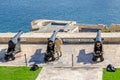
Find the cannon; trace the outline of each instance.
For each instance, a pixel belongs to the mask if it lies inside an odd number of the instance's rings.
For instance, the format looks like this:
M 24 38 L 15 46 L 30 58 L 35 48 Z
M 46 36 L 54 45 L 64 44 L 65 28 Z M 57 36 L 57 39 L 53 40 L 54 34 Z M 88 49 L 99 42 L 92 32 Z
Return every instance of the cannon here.
M 101 38 L 101 30 L 98 30 L 97 33 L 97 35 L 95 39 L 94 40 L 94 51 L 92 60 L 95 61 L 97 61 L 98 58 L 100 58 L 100 62 L 104 61 L 103 54 L 103 43 L 102 45 L 103 38 Z
M 44 61 L 47 62 L 54 61 L 55 59 L 54 54 L 56 53 L 55 50 L 56 49 L 55 42 L 56 36 L 58 32 L 59 31 L 54 31 L 52 35 L 48 40 L 46 53 L 45 54 Z
M 5 52 L 5 57 L 3 58 L 7 61 L 16 59 L 15 58 L 15 54 L 18 54 L 16 53 L 21 52 L 20 39 L 20 37 L 23 32 L 21 31 L 19 31 L 16 35 L 9 40 L 8 44 L 8 48 L 6 54 Z

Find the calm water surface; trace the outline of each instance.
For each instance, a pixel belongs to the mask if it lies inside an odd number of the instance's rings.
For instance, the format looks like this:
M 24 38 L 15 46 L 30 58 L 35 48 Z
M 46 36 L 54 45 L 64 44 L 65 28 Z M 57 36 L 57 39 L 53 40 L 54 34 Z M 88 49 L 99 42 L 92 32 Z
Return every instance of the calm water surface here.
M 78 23 L 87 24 L 104 24 L 109 25 L 112 23 L 120 23 L 120 0 L 0 0 L 0 32 L 16 32 L 20 30 L 24 30 L 22 31 L 27 32 L 30 30 L 30 23 L 32 20 L 39 19 L 49 19 L 66 20 L 74 20 L 78 22 Z

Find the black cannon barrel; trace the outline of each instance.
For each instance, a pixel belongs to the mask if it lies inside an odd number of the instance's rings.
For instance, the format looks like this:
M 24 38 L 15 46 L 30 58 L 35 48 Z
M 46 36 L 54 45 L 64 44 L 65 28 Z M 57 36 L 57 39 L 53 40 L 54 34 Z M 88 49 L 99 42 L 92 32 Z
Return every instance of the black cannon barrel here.
M 18 39 L 18 37 L 19 39 L 22 33 L 23 35 L 23 31 L 19 31 L 15 36 L 11 38 L 11 40 L 15 45 L 17 43 Z
M 52 35 L 49 39 L 50 40 L 54 42 L 57 34 L 58 32 L 59 31 L 54 31 Z
M 101 42 L 102 41 L 101 34 L 101 30 L 98 30 L 97 35 L 95 39 L 95 41 L 100 41 Z

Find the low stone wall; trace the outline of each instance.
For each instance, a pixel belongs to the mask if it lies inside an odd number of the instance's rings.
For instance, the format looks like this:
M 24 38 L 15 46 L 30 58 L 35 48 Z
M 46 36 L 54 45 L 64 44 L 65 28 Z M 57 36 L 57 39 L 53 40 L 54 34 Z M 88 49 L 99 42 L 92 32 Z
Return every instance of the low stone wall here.
M 75 24 L 75 27 L 76 25 L 79 29 L 81 33 L 82 32 L 82 28 L 93 29 L 101 29 L 102 32 L 106 32 L 107 31 L 108 33 L 109 30 L 107 26 L 102 24 L 95 25 L 89 24 Z
M 95 41 L 93 40 L 96 36 L 96 33 L 58 33 L 57 36 L 58 38 L 58 36 L 63 39 L 63 42 L 65 43 L 69 42 L 67 43 L 92 43 Z M 21 42 L 24 43 L 47 43 L 48 38 L 53 34 L 51 33 L 23 33 L 25 34 L 21 35 Z M 111 32 L 113 33 L 102 33 L 101 35 L 103 39 L 104 37 L 104 41 L 102 42 L 107 43 L 120 43 L 120 33 L 114 32 L 115 33 Z M 10 39 L 12 37 L 16 34 L 14 33 L 0 33 L 0 43 L 7 43 Z
M 120 24 L 111 24 L 109 30 L 112 32 L 120 32 Z

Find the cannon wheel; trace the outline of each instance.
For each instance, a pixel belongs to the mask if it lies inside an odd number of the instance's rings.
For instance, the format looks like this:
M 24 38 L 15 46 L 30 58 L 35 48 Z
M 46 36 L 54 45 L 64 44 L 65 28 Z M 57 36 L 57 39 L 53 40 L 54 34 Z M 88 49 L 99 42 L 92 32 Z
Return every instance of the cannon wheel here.
M 100 62 L 104 61 L 104 58 L 102 57 L 100 57 Z
M 46 62 L 44 63 L 54 61 L 55 60 L 54 55 L 50 53 L 51 54 L 45 54 L 44 60 Z
M 11 56 L 5 55 L 4 59 L 7 61 L 9 61 L 10 57 Z
M 14 60 L 15 60 L 15 59 L 14 55 L 11 59 Z
M 93 60 L 94 62 L 98 60 L 97 59 L 95 56 L 92 58 L 92 62 Z

